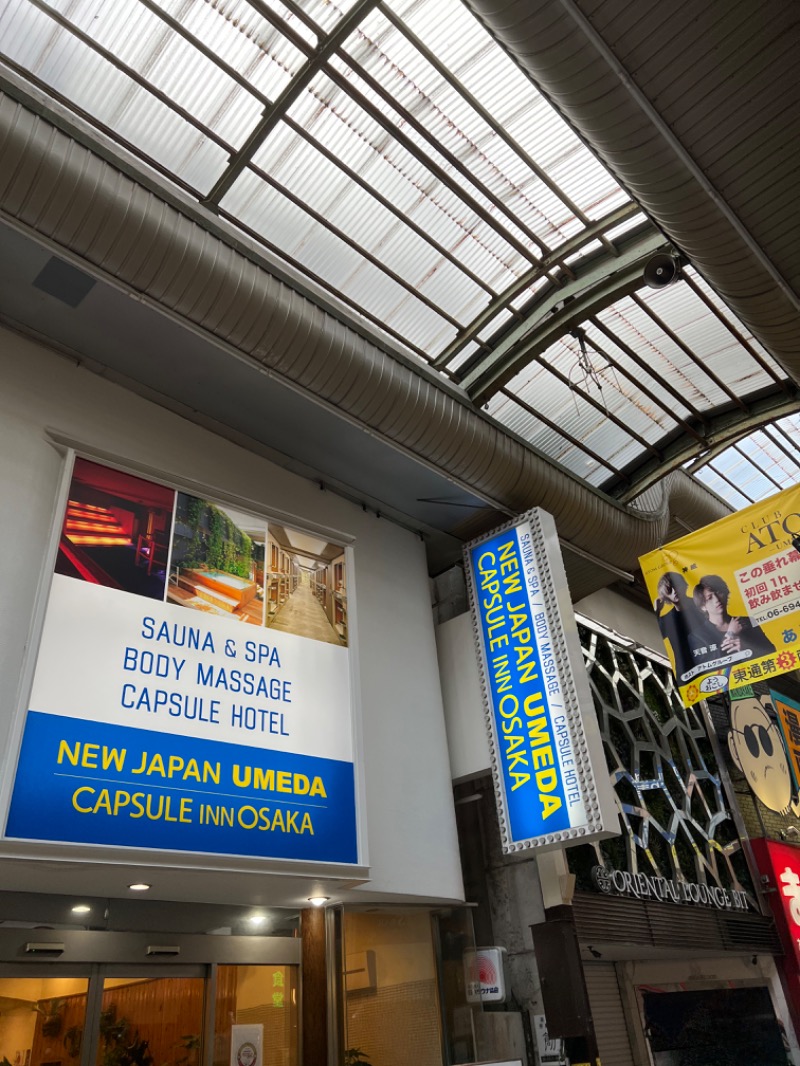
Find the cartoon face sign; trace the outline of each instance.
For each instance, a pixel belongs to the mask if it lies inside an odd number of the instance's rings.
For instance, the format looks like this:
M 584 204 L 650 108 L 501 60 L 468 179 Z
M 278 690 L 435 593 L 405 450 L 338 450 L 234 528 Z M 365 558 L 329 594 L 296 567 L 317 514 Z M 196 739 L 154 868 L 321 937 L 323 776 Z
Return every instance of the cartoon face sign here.
M 778 726 L 767 713 L 768 701 L 755 698 L 731 701 L 731 729 L 728 740 L 732 758 L 746 776 L 749 786 L 761 802 L 771 810 L 782 813 L 788 812 L 792 796 L 792 780 L 789 764 Z

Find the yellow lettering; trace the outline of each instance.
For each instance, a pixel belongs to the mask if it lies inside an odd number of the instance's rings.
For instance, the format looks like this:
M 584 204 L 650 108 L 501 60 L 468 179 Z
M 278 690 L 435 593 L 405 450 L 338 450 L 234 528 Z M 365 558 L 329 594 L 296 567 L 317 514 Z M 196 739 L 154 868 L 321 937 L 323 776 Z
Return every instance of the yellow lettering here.
M 275 786 L 275 773 L 273 769 L 266 770 L 256 767 L 254 771 L 254 788 L 264 790 L 274 790 Z
M 94 789 L 87 786 L 79 787 L 73 794 L 72 799 L 72 804 L 74 808 L 81 813 L 92 813 L 92 807 L 82 807 L 77 803 L 78 796 L 82 793 L 88 793 L 94 796 Z
M 185 764 L 183 759 L 179 756 L 171 755 L 168 761 L 167 777 L 171 777 L 184 769 Z
M 516 714 L 519 704 L 518 698 L 512 693 L 503 695 L 499 703 L 498 707 L 500 715 L 505 718 L 511 718 Z M 507 701 L 512 701 L 513 705 L 508 712 L 505 708 Z
M 535 770 L 543 766 L 553 766 L 554 764 L 552 747 L 548 745 L 545 747 L 540 747 L 532 752 L 532 763 Z
M 544 793 L 553 791 L 557 784 L 557 775 L 554 769 L 539 770 L 536 774 L 536 783 L 539 789 L 540 793 Z
M 97 768 L 97 758 L 100 748 L 98 744 L 84 744 L 81 765 L 88 768 Z
M 80 753 L 80 742 L 76 743 L 74 753 L 70 748 L 68 742 L 62 739 L 60 742 L 57 759 L 57 763 L 61 764 L 65 756 L 72 766 L 77 766 Z

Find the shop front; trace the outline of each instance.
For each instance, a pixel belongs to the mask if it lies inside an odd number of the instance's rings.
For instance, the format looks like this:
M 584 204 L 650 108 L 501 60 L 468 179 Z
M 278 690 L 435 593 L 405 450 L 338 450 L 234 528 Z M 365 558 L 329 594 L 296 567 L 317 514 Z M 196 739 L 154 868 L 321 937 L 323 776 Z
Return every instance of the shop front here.
M 38 345 L 4 332 L 5 418 L 1 426 L 3 492 L 0 741 L 5 760 L 0 778 L 0 1064 L 16 1066 L 393 1066 L 475 1061 L 472 1016 L 453 955 L 474 946 L 460 875 L 424 547 L 410 532 L 69 363 Z

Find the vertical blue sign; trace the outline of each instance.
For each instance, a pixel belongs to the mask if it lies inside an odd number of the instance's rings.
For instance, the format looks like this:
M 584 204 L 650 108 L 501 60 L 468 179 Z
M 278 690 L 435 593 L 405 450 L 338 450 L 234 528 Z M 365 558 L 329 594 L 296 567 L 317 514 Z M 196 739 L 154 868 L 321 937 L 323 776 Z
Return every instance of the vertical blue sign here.
M 529 535 L 520 539 L 520 526 L 486 540 L 470 549 L 475 604 L 483 646 L 486 693 L 489 699 L 496 758 L 502 782 L 511 840 L 519 842 L 569 829 L 572 825 L 565 786 L 564 763 L 571 764 L 571 742 L 565 716 L 551 706 L 551 693 L 560 692 L 544 610 L 534 604 L 538 589 L 538 571 Z

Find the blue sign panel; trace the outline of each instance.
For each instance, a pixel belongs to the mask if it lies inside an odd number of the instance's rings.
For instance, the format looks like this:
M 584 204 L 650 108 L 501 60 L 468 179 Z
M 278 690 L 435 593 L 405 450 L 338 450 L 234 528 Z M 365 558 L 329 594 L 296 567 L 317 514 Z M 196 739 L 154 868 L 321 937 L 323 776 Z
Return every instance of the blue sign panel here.
M 498 768 L 501 775 L 511 839 L 525 840 L 571 828 L 569 793 L 575 778 L 571 747 L 546 619 L 537 602 L 538 578 L 532 553 L 520 539 L 516 528 L 487 540 L 471 549 L 475 607 L 480 623 L 485 659 L 485 682 L 491 705 Z
M 353 763 L 212 741 L 29 711 L 6 833 L 7 837 L 162 849 L 166 850 L 347 863 L 357 862 Z

